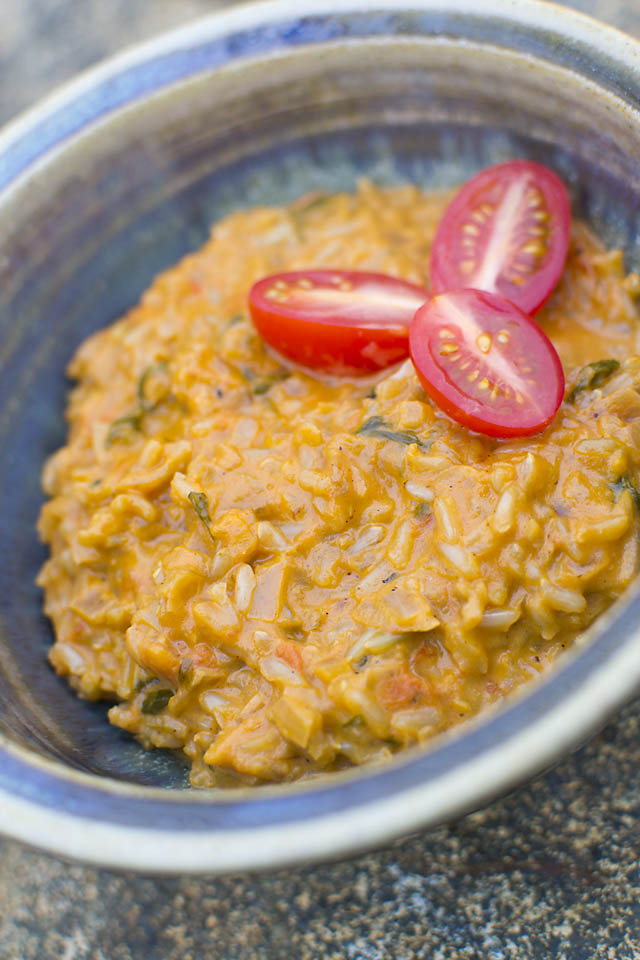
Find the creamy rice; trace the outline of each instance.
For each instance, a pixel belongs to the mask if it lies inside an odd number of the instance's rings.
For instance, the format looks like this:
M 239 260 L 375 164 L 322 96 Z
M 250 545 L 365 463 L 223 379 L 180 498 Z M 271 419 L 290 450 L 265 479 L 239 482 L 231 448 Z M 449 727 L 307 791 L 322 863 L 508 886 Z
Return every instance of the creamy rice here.
M 45 467 L 41 534 L 52 552 L 39 577 L 57 636 L 49 659 L 83 697 L 115 699 L 109 719 L 136 735 L 145 746 L 180 748 L 190 758 L 195 786 L 287 779 L 384 758 L 474 715 L 538 674 L 626 589 L 638 570 L 640 415 L 637 276 L 625 276 L 620 252 L 606 252 L 583 224 L 574 224 L 565 276 L 538 318 L 558 349 L 567 377 L 567 397 L 552 425 L 535 437 L 504 441 L 472 434 L 448 420 L 426 397 L 409 362 L 372 380 L 327 382 L 286 366 L 266 350 L 247 317 L 247 291 L 258 277 L 281 270 L 323 266 L 380 271 L 425 285 L 431 240 L 449 195 L 426 194 L 411 186 L 381 190 L 364 181 L 355 195 L 304 198 L 290 208 L 261 208 L 234 214 L 218 223 L 205 247 L 156 279 L 135 310 L 82 344 L 69 368 L 77 383 L 69 402 L 69 438 Z

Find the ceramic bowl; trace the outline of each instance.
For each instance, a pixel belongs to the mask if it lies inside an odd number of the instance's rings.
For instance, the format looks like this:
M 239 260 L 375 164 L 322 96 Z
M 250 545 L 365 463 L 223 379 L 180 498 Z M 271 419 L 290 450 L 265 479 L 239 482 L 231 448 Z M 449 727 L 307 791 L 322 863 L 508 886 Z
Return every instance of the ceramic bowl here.
M 106 721 L 106 705 L 81 702 L 47 665 L 46 652 L 52 638 L 33 579 L 45 555 L 35 533 L 42 462 L 64 439 L 65 364 L 79 341 L 132 306 L 157 272 L 203 242 L 214 219 L 242 205 L 288 201 L 307 190 L 351 188 L 363 173 L 382 183 L 456 184 L 490 163 L 521 155 L 556 168 L 571 188 L 574 205 L 610 244 L 623 244 L 631 266 L 640 266 L 637 229 L 640 199 L 640 49 L 629 39 L 568 10 L 526 0 L 415 0 L 407 7 L 395 1 L 309 0 L 302 6 L 280 1 L 234 8 L 144 45 L 83 76 L 11 125 L 0 137 L 0 481 L 2 488 L 0 579 L 0 830 L 60 855 L 106 866 L 160 872 L 220 871 L 270 867 L 352 853 L 472 810 L 553 762 L 596 730 L 640 686 L 640 601 L 629 595 L 602 620 L 575 652 L 524 694 L 425 749 L 408 751 L 391 762 L 301 784 L 220 793 L 187 789 L 184 766 L 170 754 L 148 753 Z

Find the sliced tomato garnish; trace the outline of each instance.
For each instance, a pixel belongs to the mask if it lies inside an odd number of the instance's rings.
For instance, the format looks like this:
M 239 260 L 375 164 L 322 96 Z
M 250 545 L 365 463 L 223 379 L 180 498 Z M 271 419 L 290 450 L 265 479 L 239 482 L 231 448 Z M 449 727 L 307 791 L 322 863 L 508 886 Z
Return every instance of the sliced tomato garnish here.
M 501 294 L 527 313 L 533 313 L 548 299 L 559 279 L 565 262 L 569 242 L 570 208 L 567 192 L 561 180 L 550 170 L 533 162 L 513 161 L 488 168 L 466 183 L 447 208 L 436 232 L 431 255 L 431 281 L 434 293 L 439 293 L 460 288 L 475 288 Z
M 509 437 L 533 434 L 543 429 L 552 420 L 562 401 L 564 393 L 564 374 L 558 354 L 549 339 L 535 322 L 512 303 L 497 295 L 478 290 L 462 289 L 435 296 L 418 311 L 410 327 L 410 346 L 411 356 L 424 389 L 437 405 L 454 420 L 475 431 L 497 437 Z
M 427 291 L 413 284 L 377 273 L 339 270 L 308 270 L 276 274 L 262 279 L 252 286 L 249 296 L 250 313 L 257 330 L 268 344 L 284 356 L 307 367 L 333 374 L 361 375 L 385 368 L 408 356 L 408 327 L 416 311 L 429 296 Z

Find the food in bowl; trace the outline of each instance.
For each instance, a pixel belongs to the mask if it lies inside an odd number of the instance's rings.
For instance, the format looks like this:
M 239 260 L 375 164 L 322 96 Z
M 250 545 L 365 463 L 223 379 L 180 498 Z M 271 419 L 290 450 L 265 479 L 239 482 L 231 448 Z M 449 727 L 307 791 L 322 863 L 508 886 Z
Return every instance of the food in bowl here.
M 572 224 L 565 268 L 555 292 L 534 318 L 561 358 L 567 382 L 564 401 L 547 426 L 530 436 L 491 437 L 458 423 L 429 398 L 412 360 L 360 376 L 306 369 L 269 350 L 248 315 L 247 292 L 263 278 L 289 271 L 342 270 L 389 275 L 422 290 L 434 237 L 452 196 L 407 186 L 381 189 L 364 180 L 356 192 L 304 197 L 289 207 L 238 211 L 216 224 L 208 244 L 156 279 L 135 310 L 82 344 L 69 368 L 77 383 L 69 400 L 69 442 L 48 461 L 43 478 L 49 501 L 43 506 L 39 529 L 52 552 L 39 577 L 56 633 L 50 661 L 83 697 L 116 699 L 109 718 L 149 747 L 181 748 L 191 762 L 191 781 L 197 787 L 285 780 L 385 758 L 471 717 L 545 670 L 627 587 L 638 571 L 640 367 L 636 275 L 625 276 L 620 251 L 606 251 L 583 223 Z

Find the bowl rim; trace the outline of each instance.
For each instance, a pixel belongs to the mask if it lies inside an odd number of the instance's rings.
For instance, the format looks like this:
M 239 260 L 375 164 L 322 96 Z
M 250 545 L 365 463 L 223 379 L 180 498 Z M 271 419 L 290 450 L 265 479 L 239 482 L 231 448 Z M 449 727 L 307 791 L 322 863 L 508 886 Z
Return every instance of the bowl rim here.
M 355 853 L 468 812 L 543 769 L 583 741 L 640 688 L 640 589 L 635 589 L 608 611 L 587 634 L 593 639 L 566 657 L 545 677 L 498 710 L 491 711 L 436 742 L 430 750 L 407 750 L 382 767 L 366 767 L 301 784 L 223 792 L 171 791 L 122 783 L 73 770 L 15 745 L 0 734 L 0 833 L 64 857 L 111 868 L 160 873 L 221 873 L 320 860 Z M 130 49 L 81 74 L 10 123 L 0 134 L 0 198 L 20 189 L 39 169 L 64 155 L 65 145 L 123 108 L 174 84 L 249 57 L 227 51 L 221 62 L 217 48 L 193 64 L 188 55 L 226 37 L 260 27 L 262 40 L 252 56 L 287 50 L 297 42 L 276 29 L 301 20 L 291 0 L 260 0 L 208 15 Z M 561 38 L 568 46 L 599 55 L 602 63 L 615 61 L 619 73 L 640 92 L 640 43 L 571 9 L 536 0 L 415 0 L 409 5 L 398 0 L 386 0 L 374 6 L 373 13 L 453 11 L 488 21 L 495 18 Z M 307 0 L 302 19 L 338 20 L 373 11 L 370 0 Z M 173 57 L 175 70 L 156 69 Z M 586 68 L 583 77 L 594 82 L 594 73 Z

